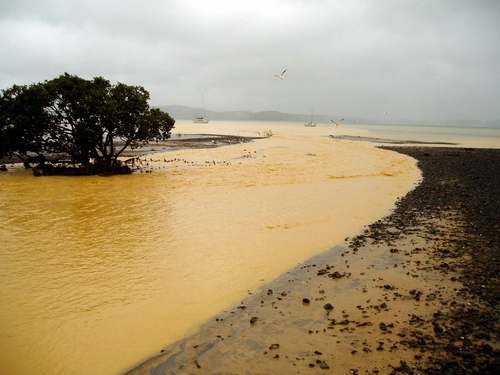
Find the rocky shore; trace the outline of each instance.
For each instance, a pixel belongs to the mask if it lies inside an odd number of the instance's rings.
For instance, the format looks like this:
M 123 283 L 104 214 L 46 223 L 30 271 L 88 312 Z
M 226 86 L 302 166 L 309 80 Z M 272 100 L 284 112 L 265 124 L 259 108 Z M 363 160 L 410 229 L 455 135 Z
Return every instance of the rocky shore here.
M 402 235 L 409 229 L 420 228 L 418 235 L 434 246 L 423 249 L 434 262 L 432 268 L 438 270 L 445 277 L 458 284 L 453 288 L 459 298 L 442 300 L 442 308 L 432 311 L 431 323 L 433 327 L 432 334 L 413 343 L 421 351 L 428 354 L 421 363 L 413 364 L 418 371 L 429 374 L 496 374 L 500 373 L 500 208 L 500 149 L 481 149 L 386 147 L 391 150 L 406 154 L 416 159 L 424 177 L 422 184 L 400 201 L 395 212 L 384 221 L 371 226 L 371 234 L 383 233 L 381 240 L 387 242 L 393 241 L 387 233 L 388 226 L 400 225 Z M 423 271 L 430 266 L 422 266 Z
M 308 374 L 500 374 L 500 150 L 452 148 L 389 146 L 383 148 L 415 157 L 424 179 L 415 189 L 397 202 L 397 207 L 389 216 L 368 226 L 357 236 L 346 240 L 345 244 L 313 258 L 264 287 L 260 293 L 251 295 L 232 310 L 224 312 L 206 324 L 194 335 L 160 351 L 157 355 L 126 374 Z

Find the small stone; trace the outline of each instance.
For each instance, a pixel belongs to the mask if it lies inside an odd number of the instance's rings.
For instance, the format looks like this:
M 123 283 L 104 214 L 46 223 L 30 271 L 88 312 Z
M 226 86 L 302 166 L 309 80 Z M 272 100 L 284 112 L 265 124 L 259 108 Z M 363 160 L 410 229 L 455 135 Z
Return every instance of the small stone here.
M 325 362 L 323 362 L 320 364 L 320 368 L 323 369 L 329 369 L 329 365 Z
M 440 334 L 444 332 L 444 329 L 436 322 L 432 322 L 432 323 L 434 327 L 434 331 L 436 334 Z
M 337 271 L 334 272 L 328 275 L 330 277 L 336 279 L 341 278 L 344 276 Z

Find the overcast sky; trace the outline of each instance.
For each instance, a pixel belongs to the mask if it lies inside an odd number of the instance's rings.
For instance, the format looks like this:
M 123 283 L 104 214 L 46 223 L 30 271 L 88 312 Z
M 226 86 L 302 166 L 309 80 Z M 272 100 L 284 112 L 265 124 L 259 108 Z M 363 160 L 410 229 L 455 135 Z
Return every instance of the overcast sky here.
M 176 104 L 197 107 L 203 93 L 206 109 L 218 111 L 243 110 L 257 111 L 270 110 L 291 113 L 309 113 L 313 107 L 315 114 L 365 117 L 377 120 L 389 119 L 443 120 L 464 119 L 493 120 L 500 118 L 500 0 L 483 0 L 244 0 L 0 0 L 0 88 L 4 89 L 16 84 L 29 84 L 54 78 L 66 72 L 84 78 L 102 76 L 110 81 L 143 86 L 150 92 L 152 106 Z M 282 80 L 276 78 L 284 69 L 288 70 Z

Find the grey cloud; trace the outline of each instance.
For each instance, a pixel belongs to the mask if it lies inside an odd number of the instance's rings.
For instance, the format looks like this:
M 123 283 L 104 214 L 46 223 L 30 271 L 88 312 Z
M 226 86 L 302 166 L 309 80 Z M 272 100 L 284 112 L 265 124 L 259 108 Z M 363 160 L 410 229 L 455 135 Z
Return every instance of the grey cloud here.
M 207 108 L 215 110 L 275 110 L 294 113 L 308 113 L 313 106 L 315 113 L 340 114 L 396 121 L 402 118 L 421 120 L 471 118 L 486 120 L 499 118 L 500 74 L 499 2 L 493 1 L 367 1 L 299 1 L 257 0 L 250 2 L 208 1 L 151 1 L 140 3 L 129 1 L 103 2 L 91 1 L 39 1 L 21 0 L 0 7 L 0 87 L 5 88 L 15 83 L 23 84 L 52 78 L 67 71 L 87 78 L 101 75 L 111 80 L 144 86 L 150 91 L 153 105 L 179 104 L 195 106 L 204 92 Z M 273 75 L 287 69 L 285 81 L 276 80 Z

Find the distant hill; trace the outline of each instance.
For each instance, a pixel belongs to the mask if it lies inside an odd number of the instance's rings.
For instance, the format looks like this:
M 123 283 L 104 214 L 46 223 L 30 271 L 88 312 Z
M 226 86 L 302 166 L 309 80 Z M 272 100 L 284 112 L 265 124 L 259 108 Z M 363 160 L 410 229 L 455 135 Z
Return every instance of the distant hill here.
M 310 114 L 293 114 L 283 113 L 276 111 L 268 111 L 252 112 L 244 110 L 234 111 L 220 112 L 205 110 L 205 117 L 211 120 L 236 121 L 268 121 L 306 123 L 310 121 Z M 473 120 L 433 121 L 402 119 L 391 123 L 406 125 L 427 125 L 450 126 L 477 127 L 500 127 L 500 120 L 487 121 Z M 384 122 L 377 121 L 365 118 L 350 116 L 327 115 L 320 114 L 314 115 L 313 122 L 320 124 L 331 123 L 330 118 L 338 122 L 344 117 L 344 123 L 351 124 L 374 124 L 372 125 L 384 124 Z M 198 114 L 198 109 L 191 107 L 179 105 L 168 105 L 166 106 L 159 106 L 158 108 L 168 113 L 176 120 L 190 120 L 195 118 Z
M 265 121 L 288 122 L 303 122 L 305 123 L 310 121 L 310 114 L 289 114 L 276 111 L 268 111 L 252 112 L 244 110 L 223 112 L 218 112 L 205 110 L 205 117 L 211 120 L 248 121 Z M 176 120 L 185 120 L 194 119 L 198 114 L 198 109 L 186 106 L 178 105 L 169 105 L 167 106 L 159 106 L 158 108 L 166 112 Z M 331 123 L 330 119 L 334 119 L 335 121 L 339 121 L 343 118 L 339 116 L 328 116 L 319 114 L 314 116 L 313 121 L 316 123 Z M 344 122 L 355 123 L 376 123 L 366 119 L 350 117 L 352 118 L 345 118 Z

